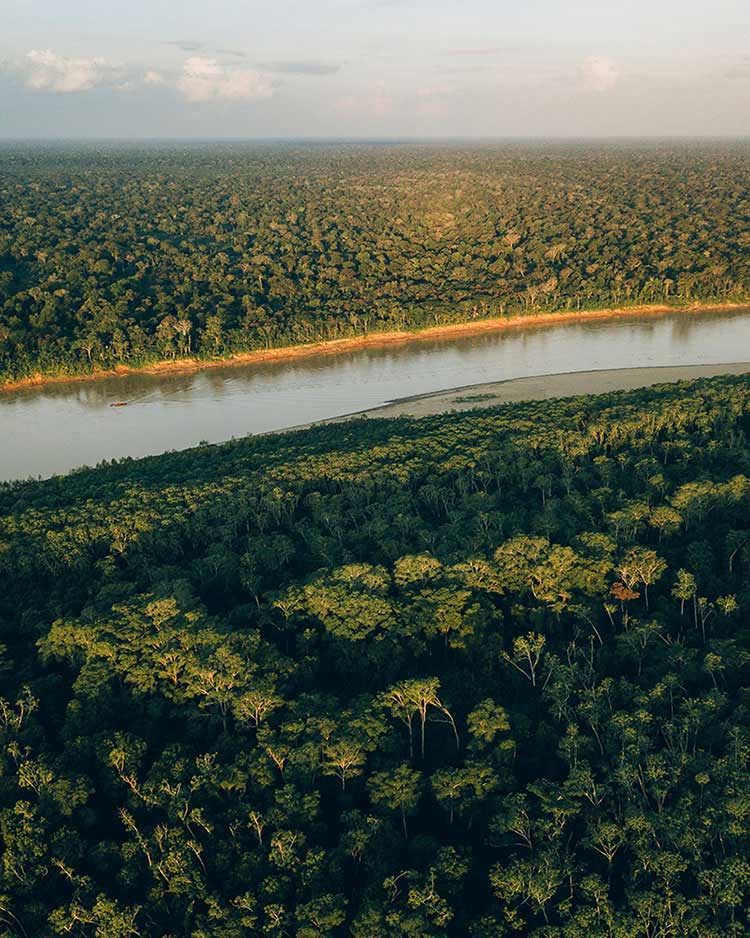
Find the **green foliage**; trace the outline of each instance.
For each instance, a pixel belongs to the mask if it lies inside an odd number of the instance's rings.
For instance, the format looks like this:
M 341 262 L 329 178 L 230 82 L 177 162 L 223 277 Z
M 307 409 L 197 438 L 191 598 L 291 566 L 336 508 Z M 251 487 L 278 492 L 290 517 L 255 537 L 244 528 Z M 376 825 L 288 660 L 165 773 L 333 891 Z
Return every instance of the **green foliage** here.
M 5 938 L 247 938 L 499 938 L 739 937 L 750 932 L 750 733 L 748 729 L 750 556 L 750 377 L 734 377 L 608 395 L 411 420 L 354 422 L 107 465 L 43 482 L 0 486 L 0 934 Z
M 254 145 L 46 146 L 2 145 L 0 160 L 0 382 L 43 374 L 81 374 L 123 365 L 140 366 L 164 359 L 219 358 L 246 351 L 485 318 L 630 305 L 750 300 L 750 241 L 745 194 L 750 152 L 746 143 L 621 146 L 479 146 Z M 542 501 L 549 487 L 542 471 L 532 480 Z

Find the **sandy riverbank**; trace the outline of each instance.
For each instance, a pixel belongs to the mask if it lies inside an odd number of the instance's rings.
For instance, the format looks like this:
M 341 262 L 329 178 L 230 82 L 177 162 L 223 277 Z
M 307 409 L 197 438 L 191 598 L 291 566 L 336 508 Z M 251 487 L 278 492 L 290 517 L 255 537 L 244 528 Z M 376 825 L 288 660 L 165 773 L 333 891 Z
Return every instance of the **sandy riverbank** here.
M 558 398 L 648 387 L 654 385 L 714 376 L 750 373 L 750 362 L 720 364 L 686 365 L 599 370 L 526 377 L 463 387 L 397 400 L 376 408 L 320 422 L 335 423 L 357 418 L 414 416 L 419 417 L 491 407 L 507 403 Z
M 162 361 L 140 368 L 121 366 L 84 375 L 66 376 L 52 376 L 37 374 L 21 380 L 0 383 L 0 392 L 17 390 L 49 384 L 96 380 L 100 378 L 122 376 L 136 373 L 156 375 L 188 373 L 213 368 L 276 361 L 292 360 L 311 356 L 334 355 L 366 348 L 430 340 L 451 339 L 469 335 L 586 320 L 602 320 L 629 317 L 661 316 L 672 313 L 696 314 L 748 308 L 748 304 L 727 303 L 723 304 L 696 304 L 680 307 L 654 304 L 641 306 L 604 308 L 597 310 L 572 312 L 568 311 L 486 319 L 431 327 L 417 331 L 395 331 L 243 353 L 225 358 L 208 360 L 186 359 Z

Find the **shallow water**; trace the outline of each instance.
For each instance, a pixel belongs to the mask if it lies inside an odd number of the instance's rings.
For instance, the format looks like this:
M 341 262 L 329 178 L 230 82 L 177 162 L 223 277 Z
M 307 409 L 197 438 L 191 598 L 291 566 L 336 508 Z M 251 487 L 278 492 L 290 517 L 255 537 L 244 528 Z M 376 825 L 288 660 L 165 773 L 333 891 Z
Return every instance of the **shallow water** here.
M 399 398 L 485 382 L 557 373 L 617 368 L 750 361 L 750 313 L 749 309 L 718 313 L 684 314 L 569 322 L 451 338 L 433 339 L 292 360 L 221 367 L 187 374 L 133 375 L 76 383 L 64 383 L 0 394 L 0 480 L 48 475 L 118 457 L 146 455 L 288 427 L 371 408 Z M 126 400 L 127 407 L 111 408 L 112 402 Z

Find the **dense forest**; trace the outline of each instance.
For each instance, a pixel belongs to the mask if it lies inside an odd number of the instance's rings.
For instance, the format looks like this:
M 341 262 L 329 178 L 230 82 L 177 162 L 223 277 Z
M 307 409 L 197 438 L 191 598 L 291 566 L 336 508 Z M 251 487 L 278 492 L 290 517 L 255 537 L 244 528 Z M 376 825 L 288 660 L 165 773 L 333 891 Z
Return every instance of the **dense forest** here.
M 3 643 L 0 710 L 0 935 L 4 938 L 406 938 L 532 936 L 539 938 L 738 938 L 750 932 L 750 592 L 750 376 L 420 419 L 367 419 L 83 470 L 62 478 L 0 486 L 0 637 Z
M 634 304 L 745 301 L 750 299 L 750 206 L 747 193 L 750 144 L 552 145 L 174 145 L 2 146 L 0 159 L 0 384 L 35 374 L 79 373 L 182 357 L 220 357 L 250 350 L 487 317 Z

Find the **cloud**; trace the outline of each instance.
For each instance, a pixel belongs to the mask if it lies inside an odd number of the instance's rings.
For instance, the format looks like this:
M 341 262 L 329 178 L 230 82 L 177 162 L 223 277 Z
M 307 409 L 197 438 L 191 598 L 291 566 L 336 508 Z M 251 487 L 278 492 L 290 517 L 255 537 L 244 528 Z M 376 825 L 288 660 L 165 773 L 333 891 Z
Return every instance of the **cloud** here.
M 243 59 L 248 59 L 247 53 L 236 48 L 229 48 L 221 46 L 221 44 L 214 40 L 192 39 L 183 39 L 181 40 L 165 40 L 161 41 L 163 45 L 171 46 L 177 48 L 181 51 L 187 53 L 201 53 L 204 55 L 213 55 L 228 56 Z
M 271 82 L 264 73 L 251 69 L 231 69 L 218 63 L 216 59 L 194 56 L 185 60 L 182 72 L 177 82 L 177 89 L 189 100 L 195 102 L 203 102 L 215 100 L 258 100 L 271 97 L 273 90 Z
M 478 47 L 474 48 L 451 48 L 445 50 L 446 54 L 457 56 L 491 56 L 498 55 L 504 52 L 513 51 L 510 47 Z
M 616 66 L 608 59 L 595 56 L 591 56 L 584 61 L 580 69 L 580 74 L 585 87 L 589 90 L 602 93 L 612 90 L 618 82 L 619 72 Z
M 148 85 L 163 85 L 166 80 L 161 73 L 152 69 L 150 69 L 145 72 L 143 79 L 144 83 Z
M 326 76 L 335 74 L 339 72 L 341 68 L 341 64 L 333 64 L 298 61 L 290 61 L 288 62 L 278 62 L 266 63 L 265 67 L 271 71 L 286 74 L 295 74 L 313 76 Z
M 165 40 L 164 45 L 174 46 L 185 52 L 194 52 L 202 50 L 206 47 L 206 42 L 202 40 L 188 39 L 182 40 Z
M 61 56 L 50 50 L 32 50 L 26 55 L 27 85 L 34 90 L 62 93 L 72 93 L 90 90 L 105 79 L 107 67 L 105 59 L 99 57 L 72 59 Z

